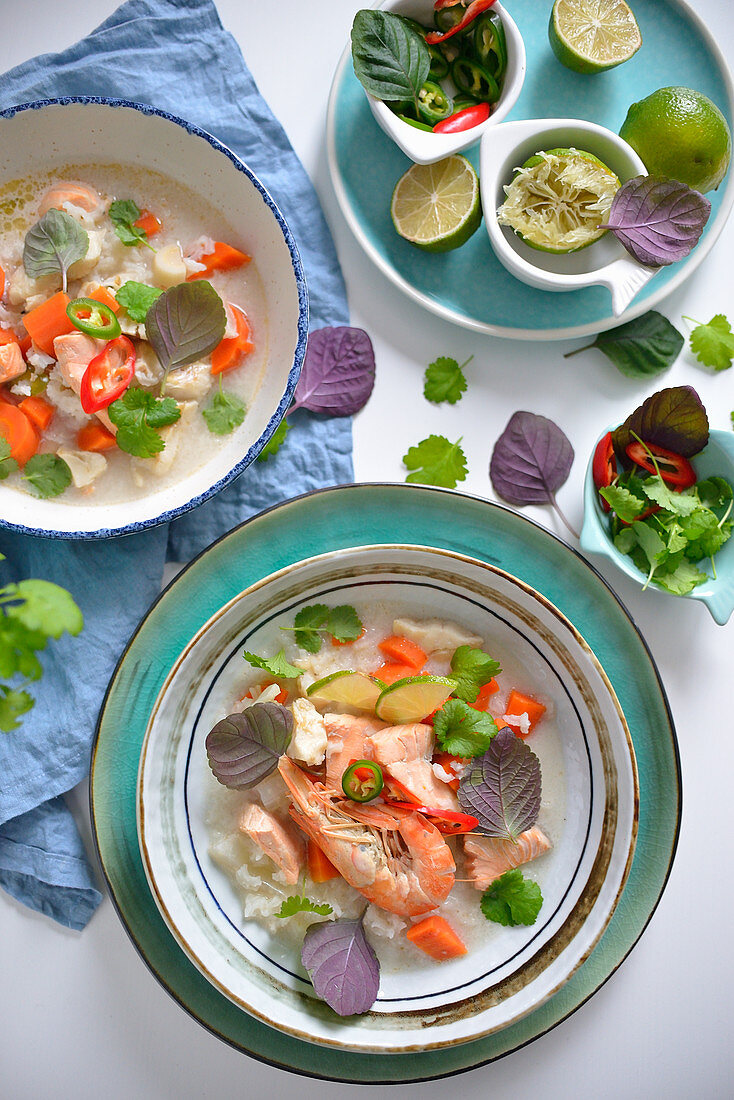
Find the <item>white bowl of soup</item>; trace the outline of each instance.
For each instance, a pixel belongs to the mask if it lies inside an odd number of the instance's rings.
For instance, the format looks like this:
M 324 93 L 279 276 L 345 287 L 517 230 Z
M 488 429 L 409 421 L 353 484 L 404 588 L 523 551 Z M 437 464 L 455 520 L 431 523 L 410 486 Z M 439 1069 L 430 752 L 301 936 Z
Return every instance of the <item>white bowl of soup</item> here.
M 379 544 L 343 549 L 304 560 L 261 580 L 222 606 L 180 654 L 151 710 L 140 762 L 136 805 L 141 856 L 154 899 L 179 946 L 210 983 L 241 1008 L 286 1035 L 363 1053 L 406 1053 L 472 1041 L 511 1024 L 546 1001 L 573 975 L 604 932 L 625 885 L 635 845 L 639 794 L 634 750 L 621 707 L 598 659 L 570 622 L 538 592 L 490 564 L 437 548 Z M 340 932 L 360 918 L 365 939 L 375 957 L 369 979 L 377 986 L 361 1005 L 332 1006 L 303 952 L 309 937 Z M 506 813 L 514 799 L 525 807 L 507 840 L 480 808 L 501 773 L 510 778 L 501 799 Z M 532 910 L 507 917 L 494 905 L 508 887 L 525 895 Z M 360 995 L 366 971 L 344 969 L 346 993 Z M 243 758 L 235 730 L 248 729 Z M 450 730 L 475 731 L 459 744 Z
M 25 533 L 73 539 L 101 538 L 136 531 L 173 518 L 207 500 L 245 470 L 260 453 L 290 405 L 305 353 L 308 317 L 307 291 L 297 246 L 285 220 L 264 186 L 239 158 L 209 134 L 162 111 L 113 100 L 77 99 L 25 104 L 0 113 L 0 139 L 5 152 L 0 180 L 0 266 L 4 272 L 0 311 L 0 525 Z M 157 345 L 148 311 L 159 297 L 176 314 L 172 367 L 161 350 L 161 334 L 170 347 L 171 330 L 160 326 Z M 197 357 L 176 367 L 189 346 Z M 196 322 L 200 318 L 204 339 L 197 344 Z

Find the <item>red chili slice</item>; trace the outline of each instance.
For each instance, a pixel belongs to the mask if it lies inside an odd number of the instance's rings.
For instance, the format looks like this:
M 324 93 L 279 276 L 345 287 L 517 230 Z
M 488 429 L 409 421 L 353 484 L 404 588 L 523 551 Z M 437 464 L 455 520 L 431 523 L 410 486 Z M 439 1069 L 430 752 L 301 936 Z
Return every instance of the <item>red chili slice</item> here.
M 472 815 L 446 810 L 442 808 L 431 808 L 409 802 L 403 802 L 391 801 L 390 805 L 400 809 L 410 810 L 421 813 L 425 817 L 443 834 L 458 834 L 470 832 L 477 828 L 479 823 L 477 818 Z
M 494 4 L 496 0 L 473 0 L 468 6 L 464 15 L 460 22 L 455 26 L 444 33 L 438 31 L 434 32 L 428 32 L 425 37 L 426 43 L 430 45 L 436 45 L 446 41 L 458 33 L 464 30 L 475 18 Z M 448 6 L 455 6 L 452 4 L 441 4 L 438 9 Z
M 690 462 L 684 457 L 655 444 L 638 442 L 634 439 L 625 449 L 627 455 L 630 460 L 653 475 L 659 473 L 665 482 L 680 490 L 688 488 L 696 483 L 696 474 Z
M 90 361 L 82 378 L 80 389 L 80 401 L 85 413 L 93 414 L 107 407 L 127 389 L 133 379 L 136 357 L 134 345 L 128 337 L 122 335 L 108 342 L 100 353 Z
M 463 109 L 453 114 L 434 125 L 433 129 L 434 133 L 453 133 L 462 132 L 481 124 L 489 118 L 491 106 L 488 102 L 481 102 Z
M 595 487 L 599 490 L 612 484 L 617 472 L 611 431 L 605 434 L 599 441 L 595 450 L 592 463 L 592 474 Z M 604 498 L 600 497 L 602 507 L 605 512 L 610 512 L 610 505 Z

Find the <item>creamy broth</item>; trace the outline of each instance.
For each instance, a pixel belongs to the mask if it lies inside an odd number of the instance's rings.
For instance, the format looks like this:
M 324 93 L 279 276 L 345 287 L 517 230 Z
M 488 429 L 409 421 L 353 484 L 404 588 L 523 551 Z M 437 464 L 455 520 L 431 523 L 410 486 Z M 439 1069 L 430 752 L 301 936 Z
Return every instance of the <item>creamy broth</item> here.
M 224 216 L 187 188 L 161 174 L 139 168 L 73 163 L 45 176 L 8 182 L 0 190 L 0 263 L 6 275 L 6 288 L 0 308 L 0 327 L 24 335 L 22 313 L 61 288 L 60 274 L 29 281 L 24 275 L 22 259 L 25 233 L 38 219 L 38 203 L 50 185 L 59 180 L 83 181 L 101 194 L 106 210 L 113 199 L 133 199 L 140 209 L 154 212 L 163 226 L 150 242 L 158 251 L 178 241 L 184 251 L 201 237 L 226 242 L 247 253 L 248 242 L 235 236 Z M 104 467 L 84 485 L 88 474 L 70 460 L 74 481 L 57 499 L 63 503 L 110 504 L 137 499 L 176 483 L 204 465 L 229 437 L 211 433 L 202 414 L 219 388 L 219 378 L 212 375 L 210 354 L 193 364 L 171 372 L 165 393 L 180 403 L 181 420 L 161 432 L 167 446 L 158 456 L 140 459 L 115 448 L 103 452 Z M 265 297 L 255 254 L 249 264 L 228 272 L 217 271 L 206 277 L 224 301 L 242 309 L 249 320 L 254 347 L 235 368 L 221 375 L 223 389 L 239 398 L 248 410 L 261 383 L 267 366 L 269 337 Z M 52 423 L 42 434 L 39 451 L 78 455 L 78 430 L 97 420 L 83 412 L 77 395 L 59 380 L 57 368 L 38 357 L 26 375 L 0 388 L 14 404 L 31 393 L 30 384 L 38 379 L 32 390 L 57 406 Z M 155 253 L 145 245 L 127 246 L 119 239 L 107 214 L 82 226 L 99 237 L 100 257 L 91 269 L 75 278 L 72 266 L 67 293 L 71 299 L 89 296 L 89 284 L 98 283 L 114 292 L 127 280 L 156 286 L 152 265 Z M 144 326 L 135 327 L 123 310 L 118 316 L 124 333 L 132 338 L 138 353 L 134 382 L 158 396 L 159 388 L 154 381 L 157 360 L 144 337 Z M 25 491 L 21 470 L 10 475 L 4 483 Z
M 283 899 L 300 892 L 300 887 L 287 884 L 282 872 L 237 825 L 246 804 L 255 801 L 287 822 L 289 798 L 277 772 L 250 791 L 231 791 L 219 784 L 204 763 L 207 776 L 209 855 L 229 878 L 239 896 L 245 922 L 255 921 L 270 934 L 272 949 L 279 957 L 298 956 L 306 928 L 317 920 L 357 916 L 365 910 L 365 898 L 339 877 L 318 885 L 306 876 L 305 895 L 315 903 L 330 903 L 334 912 L 328 917 L 303 912 L 285 919 L 276 916 Z M 555 847 L 559 844 L 566 818 L 566 789 L 563 743 L 556 719 L 553 697 L 514 653 L 498 652 L 488 636 L 482 648 L 500 661 L 503 670 L 497 677 L 499 691 L 491 697 L 489 711 L 495 718 L 504 714 L 509 692 L 513 687 L 533 696 L 546 706 L 546 714 L 526 742 L 540 760 L 542 775 L 542 801 L 537 824 Z M 388 604 L 355 607 L 365 627 L 363 636 L 347 646 L 333 646 L 327 641 L 316 655 L 308 653 L 291 642 L 284 645 L 288 661 L 304 669 L 296 690 L 302 697 L 314 681 L 342 669 L 372 673 L 385 661 L 376 644 L 391 633 L 400 609 Z M 470 953 L 507 932 L 505 928 L 484 918 L 479 906 L 480 892 L 467 880 L 461 838 L 446 837 L 456 862 L 456 880 L 450 895 L 434 912 L 440 913 L 458 933 Z M 406 939 L 405 933 L 410 924 L 423 918 L 404 918 L 369 904 L 363 922 L 386 975 L 412 966 L 436 965 Z M 221 716 L 242 709 L 242 698 L 273 678 L 244 664 L 236 679 L 221 688 Z M 542 893 L 554 870 L 554 848 L 520 868 L 525 878 L 538 882 Z M 430 657 L 425 670 L 444 677 L 450 673 L 450 653 Z M 336 705 L 319 703 L 319 711 L 365 713 Z

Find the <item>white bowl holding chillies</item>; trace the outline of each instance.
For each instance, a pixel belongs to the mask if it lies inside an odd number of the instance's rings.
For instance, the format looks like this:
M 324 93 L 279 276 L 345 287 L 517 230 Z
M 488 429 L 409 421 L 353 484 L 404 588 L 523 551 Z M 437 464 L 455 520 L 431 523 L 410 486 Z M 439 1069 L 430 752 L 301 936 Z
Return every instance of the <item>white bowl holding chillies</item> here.
M 452 155 L 462 152 L 476 144 L 487 130 L 493 128 L 507 116 L 517 101 L 523 85 L 526 69 L 526 57 L 524 43 L 516 24 L 500 3 L 496 3 L 488 10 L 500 16 L 505 34 L 507 49 L 507 64 L 499 98 L 492 106 L 489 118 L 469 129 L 454 133 L 439 133 L 424 131 L 404 121 L 385 103 L 365 92 L 371 111 L 380 127 L 413 162 L 421 164 L 431 164 Z M 434 8 L 433 0 L 384 0 L 376 6 L 387 11 L 413 19 L 429 28 L 434 26 L 433 16 Z

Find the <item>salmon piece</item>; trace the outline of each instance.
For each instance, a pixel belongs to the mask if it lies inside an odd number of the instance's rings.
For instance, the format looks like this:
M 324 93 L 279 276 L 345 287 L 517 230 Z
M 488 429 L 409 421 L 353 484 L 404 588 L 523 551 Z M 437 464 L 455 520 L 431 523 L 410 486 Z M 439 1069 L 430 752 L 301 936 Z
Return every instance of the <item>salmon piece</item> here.
M 368 736 L 384 728 L 385 724 L 376 719 L 365 717 L 358 717 L 347 714 L 325 713 L 324 719 L 327 735 L 326 758 L 326 785 L 338 792 L 342 791 L 342 776 L 352 760 L 373 758 L 367 746 Z
M 305 846 L 303 840 L 294 828 L 283 823 L 271 813 L 255 803 L 247 804 L 240 817 L 239 829 L 253 840 L 283 873 L 286 881 L 290 885 L 297 885 L 305 858 Z
M 467 871 L 476 889 L 483 890 L 492 882 L 507 871 L 534 860 L 552 848 L 552 844 L 539 827 L 535 826 L 520 834 L 517 840 L 494 838 L 468 834 L 464 836 L 464 847 Z
M 25 373 L 26 366 L 22 353 L 18 344 L 14 342 L 9 342 L 0 346 L 0 384 L 10 383 Z
M 458 800 L 450 786 L 436 777 L 431 762 L 434 746 L 434 733 L 432 727 L 422 722 L 388 727 L 369 736 L 366 741 L 370 756 L 396 780 L 404 786 L 418 803 L 428 808 L 438 808 L 455 811 L 459 810 Z
M 64 384 L 79 395 L 83 376 L 89 363 L 106 345 L 107 341 L 95 338 L 79 332 L 54 337 L 54 352 Z M 95 414 L 100 421 L 112 434 L 116 434 L 117 428 L 110 419 L 105 409 L 103 409 Z
M 62 209 L 65 202 L 88 213 L 92 213 L 98 210 L 102 205 L 102 199 L 99 193 L 89 185 L 76 181 L 57 181 L 49 187 L 41 199 L 38 210 L 39 217 L 43 216 L 50 208 Z

